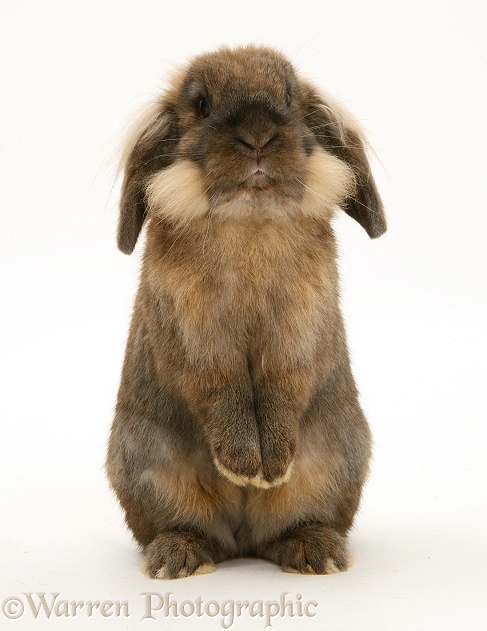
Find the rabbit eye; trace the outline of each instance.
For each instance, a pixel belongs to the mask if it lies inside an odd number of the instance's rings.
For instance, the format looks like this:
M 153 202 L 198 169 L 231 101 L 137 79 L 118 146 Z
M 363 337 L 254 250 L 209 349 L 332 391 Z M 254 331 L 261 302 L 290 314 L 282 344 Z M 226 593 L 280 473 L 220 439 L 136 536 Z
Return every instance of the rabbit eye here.
M 209 104 L 205 98 L 201 98 L 198 103 L 198 111 L 199 115 L 203 118 L 205 118 L 209 116 L 210 112 Z
M 288 106 L 289 107 L 291 103 L 291 96 L 289 92 L 286 92 L 285 99 L 286 106 Z

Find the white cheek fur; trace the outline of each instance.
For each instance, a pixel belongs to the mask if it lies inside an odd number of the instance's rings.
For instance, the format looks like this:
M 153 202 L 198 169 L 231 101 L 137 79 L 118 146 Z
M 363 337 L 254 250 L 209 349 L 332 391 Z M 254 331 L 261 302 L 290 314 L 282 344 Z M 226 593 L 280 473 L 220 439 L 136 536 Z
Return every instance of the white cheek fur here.
M 335 206 L 340 204 L 346 197 L 352 193 L 355 187 L 355 179 L 352 171 L 348 165 L 341 160 L 320 148 L 314 151 L 308 160 L 306 177 L 303 183 L 305 189 L 300 208 L 302 215 L 322 218 L 325 210 L 330 211 Z
M 304 188 L 302 200 L 299 204 L 279 197 L 278 193 L 272 192 L 267 198 L 264 192 L 260 195 L 258 208 L 251 207 L 254 198 L 245 193 L 237 195 L 231 202 L 226 201 L 211 208 L 212 216 L 228 219 L 232 217 L 251 218 L 253 210 L 258 210 L 261 217 L 264 211 L 272 219 L 285 219 L 298 216 L 327 217 L 333 208 L 341 202 L 345 197 L 353 192 L 355 182 L 353 172 L 344 162 L 318 147 L 308 159 L 307 163 L 306 176 L 302 183 Z M 210 203 L 202 174 L 199 167 L 190 160 L 181 159 L 169 167 L 152 176 L 146 190 L 146 199 L 151 213 L 156 216 L 167 219 L 175 223 L 184 224 L 206 216 L 210 209 Z
M 205 216 L 209 209 L 209 201 L 205 191 L 203 177 L 198 167 L 188 159 L 179 160 L 169 167 L 152 176 L 146 190 L 146 198 L 150 211 L 156 215 L 170 220 L 176 223 L 185 224 L 190 221 Z

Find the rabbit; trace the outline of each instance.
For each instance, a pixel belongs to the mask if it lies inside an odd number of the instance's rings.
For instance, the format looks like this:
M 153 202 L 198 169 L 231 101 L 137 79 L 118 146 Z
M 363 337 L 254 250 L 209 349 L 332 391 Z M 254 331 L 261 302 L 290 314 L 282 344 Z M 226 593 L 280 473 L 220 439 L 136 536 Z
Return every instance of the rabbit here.
M 366 154 L 367 144 L 361 128 L 349 113 L 298 73 L 282 53 L 263 46 L 250 45 L 199 54 L 173 76 L 169 88 L 150 105 L 128 134 L 122 158 L 123 176 L 117 245 L 124 254 L 132 253 L 142 227 L 146 225 L 146 241 L 106 460 L 108 480 L 125 513 L 125 521 L 144 553 L 148 577 L 172 579 L 213 572 L 217 563 L 233 557 L 258 557 L 272 562 L 288 572 L 323 575 L 348 569 L 347 539 L 369 469 L 372 436 L 358 400 L 339 303 L 336 244 L 331 219 L 339 207 L 376 239 L 386 230 L 385 214 Z

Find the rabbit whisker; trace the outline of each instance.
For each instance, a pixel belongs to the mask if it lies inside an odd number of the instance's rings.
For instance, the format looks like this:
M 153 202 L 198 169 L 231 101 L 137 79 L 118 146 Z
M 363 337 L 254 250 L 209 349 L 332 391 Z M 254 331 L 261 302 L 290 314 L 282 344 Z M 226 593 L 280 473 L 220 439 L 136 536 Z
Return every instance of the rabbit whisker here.
M 315 113 L 321 110 L 318 108 L 316 109 L 297 119 L 299 121 L 301 121 Z
M 313 189 L 307 185 L 302 181 L 299 179 L 296 180 L 304 187 L 314 194 L 329 204 L 330 202 L 330 200 L 325 198 Z

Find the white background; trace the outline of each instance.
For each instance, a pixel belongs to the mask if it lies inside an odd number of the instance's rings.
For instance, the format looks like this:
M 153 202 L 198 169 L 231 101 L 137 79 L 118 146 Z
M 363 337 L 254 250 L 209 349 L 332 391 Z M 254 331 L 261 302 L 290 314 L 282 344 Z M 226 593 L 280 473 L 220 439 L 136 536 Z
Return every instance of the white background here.
M 486 8 L 480 0 L 429 0 L 261 1 L 180 0 L 176 2 L 83 0 L 78 2 L 2 0 L 0 33 L 1 261 L 1 434 L 0 601 L 27 592 L 59 592 L 67 600 L 128 600 L 131 618 L 105 619 L 98 615 L 35 621 L 29 611 L 12 623 L 0 611 L 1 629 L 137 629 L 143 612 L 142 591 L 172 592 L 177 600 L 278 599 L 283 592 L 319 603 L 314 619 L 279 618 L 272 623 L 275 629 L 366 630 L 479 630 L 487 628 L 486 390 L 487 240 L 486 176 L 487 118 Z M 141 560 L 104 478 L 103 462 L 140 261 L 141 246 L 131 258 L 120 254 L 115 245 L 118 191 L 113 160 L 125 125 L 132 112 L 160 89 L 173 64 L 223 43 L 232 45 L 251 41 L 274 45 L 290 56 L 298 69 L 341 100 L 364 124 L 379 159 L 373 169 L 388 212 L 389 230 L 380 240 L 370 241 L 363 230 L 345 215 L 337 219 L 344 310 L 356 377 L 375 438 L 374 465 L 350 544 L 356 563 L 346 574 L 318 577 L 292 576 L 262 560 L 224 562 L 212 575 L 170 582 L 150 581 L 139 572 Z M 221 628 L 220 618 L 160 618 L 142 623 L 145 629 Z M 265 620 L 243 616 L 231 629 L 264 629 Z

